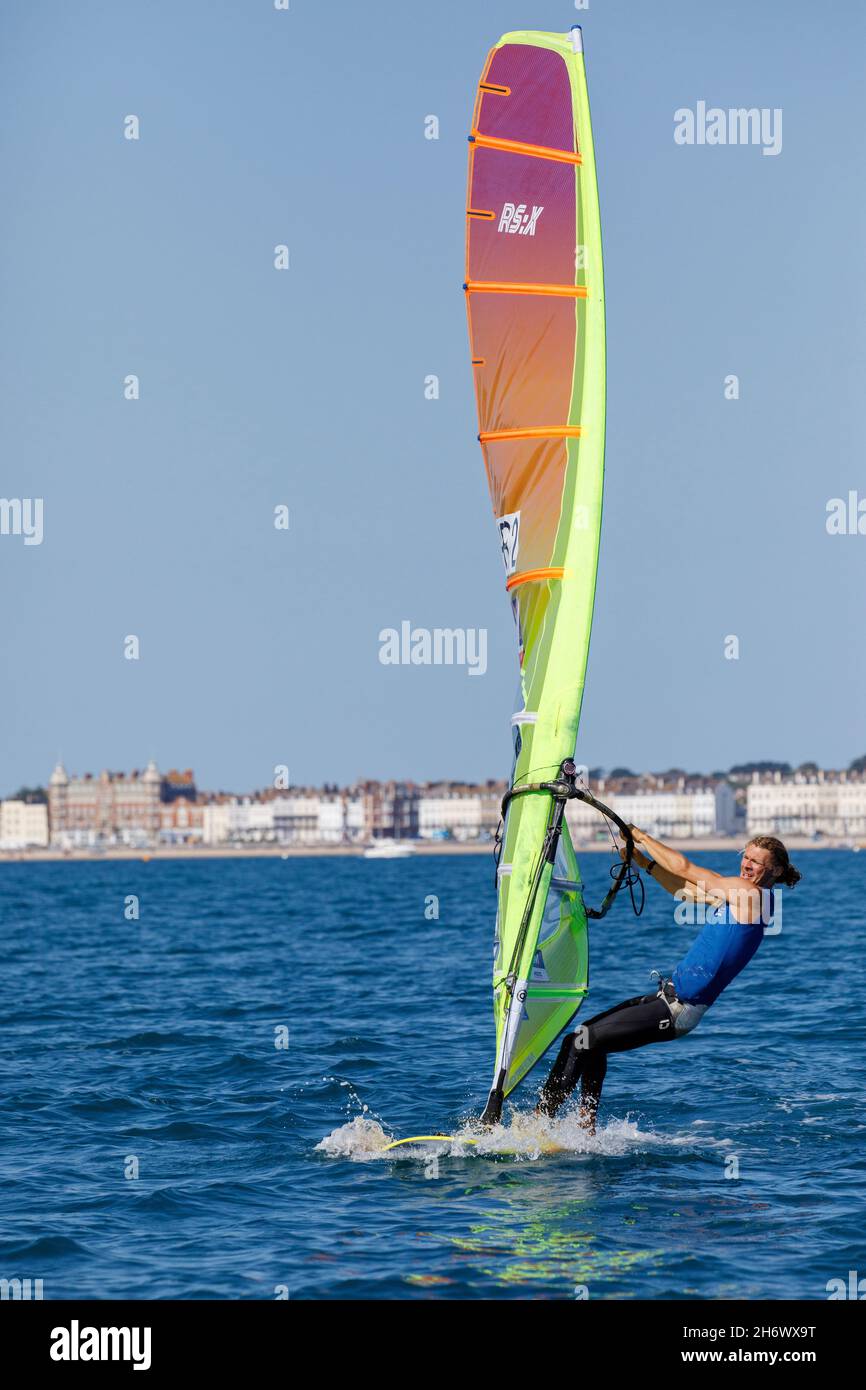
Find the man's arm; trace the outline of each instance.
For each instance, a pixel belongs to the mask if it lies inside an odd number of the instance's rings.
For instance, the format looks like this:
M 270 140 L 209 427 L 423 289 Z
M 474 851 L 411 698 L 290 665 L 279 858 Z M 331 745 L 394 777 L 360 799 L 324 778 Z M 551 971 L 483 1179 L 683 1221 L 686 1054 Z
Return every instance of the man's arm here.
M 761 895 L 759 890 L 746 884 L 742 878 L 726 876 L 692 862 L 684 855 L 636 828 L 631 826 L 634 842 L 651 855 L 660 868 L 654 869 L 652 876 L 662 882 L 661 873 L 680 881 L 691 891 L 689 896 L 705 897 L 715 902 L 726 901 L 734 907 L 738 921 L 760 920 Z
M 693 887 L 680 875 L 675 874 L 664 868 L 657 860 L 653 861 L 647 856 L 636 850 L 633 856 L 634 863 L 645 871 L 652 862 L 653 868 L 649 876 L 673 896 L 681 895 L 690 898 L 696 896 Z M 625 851 L 620 851 L 623 856 Z

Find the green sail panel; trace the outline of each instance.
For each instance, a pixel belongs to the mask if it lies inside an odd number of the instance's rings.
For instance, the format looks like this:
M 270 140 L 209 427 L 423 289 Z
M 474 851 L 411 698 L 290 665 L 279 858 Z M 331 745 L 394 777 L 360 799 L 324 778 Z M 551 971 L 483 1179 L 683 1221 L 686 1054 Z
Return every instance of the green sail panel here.
M 580 29 L 568 35 L 523 31 L 506 34 L 490 52 L 478 85 L 469 148 L 466 254 L 466 296 L 481 445 L 519 647 L 520 685 L 514 720 L 513 787 L 555 777 L 562 761 L 575 755 L 594 605 L 603 490 L 605 406 L 605 327 L 601 235 L 594 153 Z M 512 800 L 506 817 L 498 880 L 498 904 L 493 984 L 497 1041 L 494 1083 L 504 1074 L 504 1095 L 520 1082 L 576 1011 L 587 989 L 587 930 L 577 860 L 565 825 L 554 864 L 545 864 L 521 948 L 516 951 L 552 807 L 548 794 L 532 793 Z

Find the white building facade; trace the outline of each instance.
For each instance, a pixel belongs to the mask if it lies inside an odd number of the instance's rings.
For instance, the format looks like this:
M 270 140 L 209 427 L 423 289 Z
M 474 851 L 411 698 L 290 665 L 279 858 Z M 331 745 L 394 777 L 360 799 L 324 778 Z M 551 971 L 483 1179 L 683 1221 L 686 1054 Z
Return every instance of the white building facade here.
M 259 800 L 252 798 L 239 798 L 206 805 L 203 817 L 203 842 L 208 845 L 231 844 L 256 844 L 315 845 L 338 844 L 361 839 L 364 834 L 364 809 L 360 798 L 347 798 L 338 794 L 313 794 L 306 793 Z
M 7 800 L 0 802 L 0 849 L 11 850 L 47 847 L 49 842 L 48 806 L 44 803 Z
M 650 790 L 626 794 L 598 792 L 598 796 L 628 824 L 636 825 L 654 837 L 663 840 L 737 835 L 739 825 L 734 790 L 725 782 L 690 790 Z M 568 824 L 577 843 L 608 836 L 605 823 L 593 808 L 581 802 L 570 802 L 567 811 Z
M 866 781 L 854 780 L 828 781 L 820 774 L 812 779 L 780 779 L 767 782 L 754 781 L 747 789 L 747 825 L 749 834 L 772 834 L 784 838 L 784 834 L 825 835 L 836 837 L 862 837 L 866 832 Z

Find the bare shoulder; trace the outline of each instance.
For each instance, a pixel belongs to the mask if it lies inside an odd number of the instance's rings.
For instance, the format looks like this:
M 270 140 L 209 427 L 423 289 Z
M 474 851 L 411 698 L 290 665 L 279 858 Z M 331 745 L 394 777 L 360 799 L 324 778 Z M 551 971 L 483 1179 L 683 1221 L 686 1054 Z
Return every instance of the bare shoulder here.
M 729 905 L 737 922 L 744 924 L 760 924 L 762 904 L 761 890 L 751 881 L 739 875 L 726 875 L 688 861 L 686 880 L 691 885 L 695 897 L 717 906 L 725 903 Z
M 739 876 L 726 877 L 720 876 L 715 888 L 728 904 L 732 907 L 737 921 L 746 924 L 752 924 L 761 922 L 762 897 L 761 891 L 755 884 Z

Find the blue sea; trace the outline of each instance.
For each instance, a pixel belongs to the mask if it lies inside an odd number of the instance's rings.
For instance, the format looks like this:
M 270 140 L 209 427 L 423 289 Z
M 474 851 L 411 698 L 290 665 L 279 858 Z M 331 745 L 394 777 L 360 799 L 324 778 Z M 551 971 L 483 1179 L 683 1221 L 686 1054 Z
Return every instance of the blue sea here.
M 582 1132 L 571 1112 L 544 1124 L 531 1115 L 544 1065 L 516 1091 L 501 1128 L 481 1144 L 382 1152 L 390 1137 L 471 1130 L 486 1097 L 494 1057 L 490 978 L 494 905 L 492 860 L 487 856 L 420 856 L 404 861 L 315 858 L 0 865 L 3 954 L 0 1278 L 43 1279 L 44 1298 L 541 1299 L 827 1299 L 827 1281 L 866 1269 L 864 1246 L 863 1000 L 866 995 L 866 852 L 814 850 L 795 855 L 804 881 L 784 896 L 782 926 L 691 1034 L 675 1043 L 611 1057 L 597 1135 Z M 608 919 L 591 927 L 591 994 L 584 1017 L 651 988 L 650 969 L 669 970 L 698 928 L 675 923 L 672 900 L 652 883 L 639 921 L 621 897 Z M 583 859 L 590 902 L 604 895 L 610 860 L 596 853 Z M 733 856 L 706 855 L 708 865 L 732 871 Z

